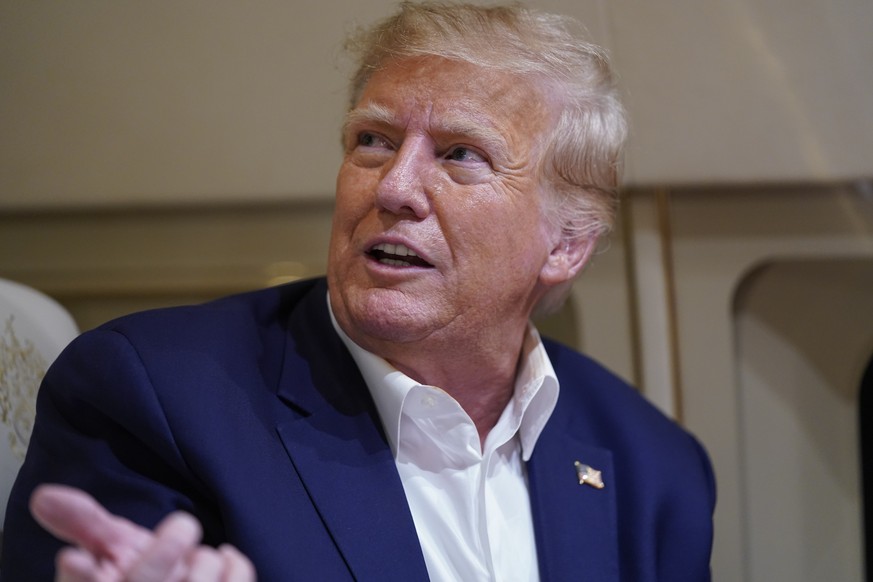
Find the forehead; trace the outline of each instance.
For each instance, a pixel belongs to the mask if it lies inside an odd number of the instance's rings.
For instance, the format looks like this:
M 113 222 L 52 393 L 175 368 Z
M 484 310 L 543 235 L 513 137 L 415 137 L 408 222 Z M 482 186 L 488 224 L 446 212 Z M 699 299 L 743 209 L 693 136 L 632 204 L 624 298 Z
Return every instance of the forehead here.
M 416 123 L 426 124 L 430 129 L 442 129 L 454 133 L 467 133 L 477 128 L 487 128 L 501 133 L 505 137 L 538 135 L 553 121 L 553 106 L 545 83 L 510 72 L 486 68 L 469 63 L 436 57 L 415 57 L 390 60 L 374 73 L 366 85 L 352 113 L 365 110 L 372 113 L 382 121 L 405 126 Z

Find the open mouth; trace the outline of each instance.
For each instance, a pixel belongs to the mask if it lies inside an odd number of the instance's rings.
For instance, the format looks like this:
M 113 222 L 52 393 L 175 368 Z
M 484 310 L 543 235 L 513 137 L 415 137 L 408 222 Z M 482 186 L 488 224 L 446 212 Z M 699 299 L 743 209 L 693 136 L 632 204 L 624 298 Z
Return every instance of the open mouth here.
M 402 267 L 417 267 L 430 268 L 434 266 L 422 259 L 412 250 L 401 244 L 396 244 L 380 243 L 372 247 L 367 254 L 375 260 L 386 265 Z

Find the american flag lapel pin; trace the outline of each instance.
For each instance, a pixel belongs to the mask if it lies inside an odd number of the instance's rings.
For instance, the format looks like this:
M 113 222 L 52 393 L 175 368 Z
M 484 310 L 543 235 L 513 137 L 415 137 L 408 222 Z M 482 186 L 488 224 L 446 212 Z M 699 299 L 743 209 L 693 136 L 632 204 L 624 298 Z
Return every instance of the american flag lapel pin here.
M 598 489 L 603 489 L 605 485 L 602 479 L 602 472 L 590 466 L 579 461 L 575 461 L 574 465 L 580 485 L 588 485 Z

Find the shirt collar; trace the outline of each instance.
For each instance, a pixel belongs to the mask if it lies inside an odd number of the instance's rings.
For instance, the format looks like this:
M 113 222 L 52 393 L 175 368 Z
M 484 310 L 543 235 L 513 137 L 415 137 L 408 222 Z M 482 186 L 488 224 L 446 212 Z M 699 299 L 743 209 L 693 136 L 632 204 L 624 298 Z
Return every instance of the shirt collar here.
M 523 460 L 528 462 L 536 443 L 557 402 L 559 390 L 559 383 L 538 331 L 529 323 L 522 349 L 522 358 L 516 378 L 513 398 L 508 407 L 514 408 L 521 417 L 518 432 L 521 443 Z M 328 307 L 332 325 L 354 359 L 371 394 L 379 414 L 392 451 L 396 458 L 398 452 L 400 424 L 404 400 L 411 390 L 420 384 L 397 369 L 384 359 L 360 347 L 349 338 L 336 321 L 328 298 Z
M 522 448 L 522 455 L 524 462 L 529 460 L 538 439 L 557 403 L 559 391 L 559 383 L 550 360 L 538 332 L 532 324 L 528 324 L 526 336 L 524 341 L 522 359 L 516 379 L 514 400 L 521 408 L 522 414 L 519 432 Z

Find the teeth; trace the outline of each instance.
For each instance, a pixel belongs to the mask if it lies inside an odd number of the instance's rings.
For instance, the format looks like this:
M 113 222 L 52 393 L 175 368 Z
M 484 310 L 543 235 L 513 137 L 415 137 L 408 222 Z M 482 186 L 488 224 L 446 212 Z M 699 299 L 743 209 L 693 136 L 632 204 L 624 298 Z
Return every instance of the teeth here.
M 410 264 L 406 262 L 399 260 L 383 258 L 379 261 L 383 264 L 385 264 L 395 266 L 407 266 Z
M 416 253 L 404 245 L 400 244 L 395 245 L 386 243 L 381 243 L 374 246 L 372 250 L 378 250 L 390 255 L 403 256 L 417 256 Z

